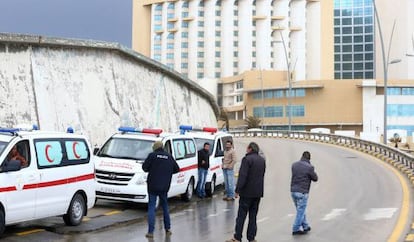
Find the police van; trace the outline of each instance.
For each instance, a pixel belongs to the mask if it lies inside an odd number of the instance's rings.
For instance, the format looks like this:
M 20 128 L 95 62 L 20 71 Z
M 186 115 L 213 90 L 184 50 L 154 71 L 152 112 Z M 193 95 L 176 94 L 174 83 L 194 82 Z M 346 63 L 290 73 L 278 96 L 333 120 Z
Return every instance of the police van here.
M 35 129 L 24 130 L 16 128 L 0 128 L 0 233 L 4 232 L 5 226 L 31 220 L 54 216 L 63 215 L 64 222 L 68 225 L 79 225 L 86 214 L 88 208 L 92 208 L 95 200 L 94 179 L 94 166 L 90 158 L 90 145 L 87 139 L 82 135 L 72 133 L 39 131 Z
M 197 151 L 194 139 L 189 136 L 177 134 L 169 134 L 163 133 L 161 129 L 154 129 L 127 127 L 120 127 L 117 133 L 110 137 L 101 148 L 94 151 L 95 154 L 96 190 L 97 198 L 102 199 L 137 202 L 138 203 L 148 203 L 147 184 L 147 173 L 142 170 L 142 165 L 147 157 L 152 151 L 152 146 L 155 141 L 162 141 L 165 151 L 169 152 L 175 159 L 180 168 L 179 172 L 173 175 L 169 192 L 168 197 L 180 195 L 184 201 L 190 201 L 193 195 L 195 185 L 198 179 L 197 164 Z
M 218 131 L 218 129 L 213 127 L 195 127 L 188 125 L 180 125 L 179 128 L 182 134 L 186 133 L 194 138 L 197 146 L 197 150 L 201 150 L 207 141 L 210 145 L 210 156 L 209 161 L 210 167 L 208 171 L 206 181 L 206 185 L 205 189 L 208 196 L 212 196 L 215 190 L 216 186 L 224 183 L 224 178 L 222 168 L 222 160 L 224 156 L 225 143 L 229 140 L 233 143 L 233 138 L 231 134 L 224 132 Z

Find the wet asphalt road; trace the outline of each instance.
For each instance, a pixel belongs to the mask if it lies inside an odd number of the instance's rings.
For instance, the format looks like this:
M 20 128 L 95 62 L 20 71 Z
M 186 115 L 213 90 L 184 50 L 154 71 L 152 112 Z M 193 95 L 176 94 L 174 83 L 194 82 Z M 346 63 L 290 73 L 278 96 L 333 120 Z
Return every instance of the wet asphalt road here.
M 236 139 L 236 150 L 241 158 L 249 141 L 256 140 L 265 153 L 267 160 L 267 166 L 265 182 L 265 195 L 261 203 L 258 216 L 258 241 L 315 241 L 319 242 L 330 241 L 386 241 L 393 230 L 398 218 L 402 201 L 402 190 L 399 181 L 393 172 L 378 161 L 374 161 L 367 155 L 346 149 L 333 146 L 298 141 L 267 139 Z M 173 235 L 169 238 L 164 235 L 161 216 L 157 218 L 155 236 L 154 240 L 148 240 L 144 236 L 147 231 L 147 226 L 145 221 L 132 224 L 114 227 L 94 232 L 71 235 L 58 235 L 48 232 L 44 232 L 23 237 L 8 237 L 5 241 L 90 241 L 94 242 L 115 241 L 169 241 L 173 242 L 206 241 L 224 241 L 232 236 L 237 209 L 238 201 L 226 202 L 222 200 L 222 190 L 218 190 L 213 198 L 198 200 L 171 214 Z M 292 162 L 298 160 L 305 149 L 312 153 L 312 161 L 319 176 L 319 182 L 312 185 L 308 206 L 307 214 L 312 230 L 309 234 L 292 238 L 291 227 L 295 212 L 290 196 L 290 166 Z

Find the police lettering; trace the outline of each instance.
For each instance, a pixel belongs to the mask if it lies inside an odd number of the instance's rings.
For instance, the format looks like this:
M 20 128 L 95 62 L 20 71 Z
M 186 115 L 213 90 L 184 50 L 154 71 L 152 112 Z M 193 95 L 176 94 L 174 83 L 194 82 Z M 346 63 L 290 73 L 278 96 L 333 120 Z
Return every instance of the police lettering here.
M 157 155 L 157 158 L 166 159 L 168 159 L 168 156 L 166 155 Z

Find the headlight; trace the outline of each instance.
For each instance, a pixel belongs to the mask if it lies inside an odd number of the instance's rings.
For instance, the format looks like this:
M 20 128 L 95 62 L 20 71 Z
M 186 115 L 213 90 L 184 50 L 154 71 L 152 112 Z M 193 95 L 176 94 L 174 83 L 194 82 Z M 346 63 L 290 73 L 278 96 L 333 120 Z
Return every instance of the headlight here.
M 139 174 L 136 181 L 136 185 L 143 185 L 145 184 L 147 180 L 147 175 L 149 174 L 145 173 L 140 173 L 142 174 Z

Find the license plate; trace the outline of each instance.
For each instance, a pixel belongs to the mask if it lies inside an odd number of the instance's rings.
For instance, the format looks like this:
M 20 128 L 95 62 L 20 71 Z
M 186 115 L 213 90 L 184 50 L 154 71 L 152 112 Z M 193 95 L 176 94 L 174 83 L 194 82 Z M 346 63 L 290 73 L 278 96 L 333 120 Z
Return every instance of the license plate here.
M 120 192 L 120 190 L 115 188 L 113 188 L 101 187 L 101 192 L 108 193 L 112 193 L 119 194 Z

